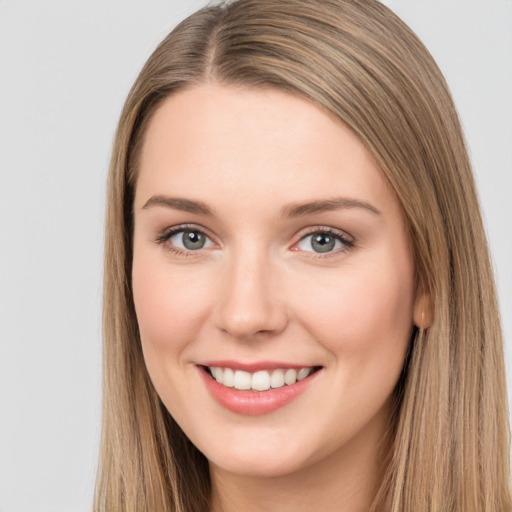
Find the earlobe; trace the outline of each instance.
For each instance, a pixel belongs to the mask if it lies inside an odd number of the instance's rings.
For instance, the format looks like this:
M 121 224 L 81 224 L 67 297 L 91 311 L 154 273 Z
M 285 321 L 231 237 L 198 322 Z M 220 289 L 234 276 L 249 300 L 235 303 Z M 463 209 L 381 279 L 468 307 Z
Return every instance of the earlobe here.
M 414 323 L 417 327 L 421 329 L 425 329 L 429 328 L 432 324 L 434 315 L 432 302 L 430 294 L 424 291 L 421 286 L 417 293 L 414 304 L 413 313 L 413 319 Z

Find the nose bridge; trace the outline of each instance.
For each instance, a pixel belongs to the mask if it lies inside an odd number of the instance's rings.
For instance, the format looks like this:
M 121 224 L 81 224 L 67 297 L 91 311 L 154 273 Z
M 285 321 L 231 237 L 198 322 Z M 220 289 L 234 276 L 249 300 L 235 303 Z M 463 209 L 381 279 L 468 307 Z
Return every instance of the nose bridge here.
M 223 277 L 222 290 L 217 306 L 216 321 L 218 328 L 238 338 L 246 338 L 258 334 L 275 334 L 281 331 L 286 324 L 286 313 L 281 289 L 276 285 L 277 271 L 267 251 L 259 247 L 247 245 L 233 250 L 227 259 L 225 272 Z

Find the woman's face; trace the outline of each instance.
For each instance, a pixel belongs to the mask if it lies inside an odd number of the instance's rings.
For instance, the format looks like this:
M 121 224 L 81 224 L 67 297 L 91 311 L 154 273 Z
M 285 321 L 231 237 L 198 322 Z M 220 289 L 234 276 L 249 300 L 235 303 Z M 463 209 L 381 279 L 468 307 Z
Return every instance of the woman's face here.
M 392 405 L 392 393 L 401 371 L 414 320 L 421 316 L 421 300 L 415 297 L 413 263 L 404 220 L 397 200 L 372 156 L 349 130 L 307 100 L 275 90 L 239 89 L 212 85 L 182 91 L 163 101 L 150 123 L 142 151 L 135 200 L 133 291 L 145 360 L 150 377 L 165 406 L 197 448 L 205 454 L 214 469 L 248 475 L 286 475 L 320 464 L 372 458 L 385 433 Z

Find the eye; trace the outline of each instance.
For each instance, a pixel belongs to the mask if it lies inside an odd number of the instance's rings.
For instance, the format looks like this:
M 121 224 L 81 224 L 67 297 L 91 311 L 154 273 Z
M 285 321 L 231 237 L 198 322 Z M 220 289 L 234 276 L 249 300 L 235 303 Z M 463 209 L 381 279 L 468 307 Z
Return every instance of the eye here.
M 215 245 L 211 238 L 201 229 L 195 226 L 181 225 L 166 229 L 157 236 L 154 241 L 168 251 L 180 257 L 185 257 L 192 256 L 195 252 L 199 256 L 201 250 L 210 248 Z
M 176 248 L 187 251 L 195 251 L 209 247 L 212 245 L 212 241 L 205 234 L 198 230 L 184 229 L 170 233 L 166 241 Z
M 320 254 L 336 252 L 342 249 L 348 249 L 353 247 L 354 243 L 346 237 L 341 234 L 336 233 L 330 230 L 317 230 L 301 238 L 301 239 L 296 246 L 298 250 Z

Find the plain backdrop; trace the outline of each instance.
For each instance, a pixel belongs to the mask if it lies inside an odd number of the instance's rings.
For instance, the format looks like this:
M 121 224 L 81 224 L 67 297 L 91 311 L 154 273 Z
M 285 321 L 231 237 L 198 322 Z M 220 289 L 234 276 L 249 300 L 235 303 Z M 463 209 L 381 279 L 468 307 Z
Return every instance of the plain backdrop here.
M 142 65 L 156 45 L 179 20 L 206 3 L 202 0 L 0 0 L 0 512 L 85 512 L 91 509 L 100 426 L 101 360 L 101 288 L 104 187 L 111 143 L 123 100 Z M 430 49 L 448 79 L 460 113 L 471 152 L 497 274 L 505 334 L 510 391 L 512 340 L 512 65 L 512 0 L 387 0 L 388 4 L 416 31 Z

